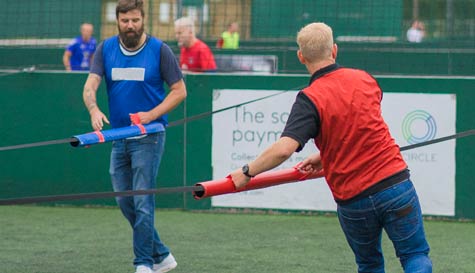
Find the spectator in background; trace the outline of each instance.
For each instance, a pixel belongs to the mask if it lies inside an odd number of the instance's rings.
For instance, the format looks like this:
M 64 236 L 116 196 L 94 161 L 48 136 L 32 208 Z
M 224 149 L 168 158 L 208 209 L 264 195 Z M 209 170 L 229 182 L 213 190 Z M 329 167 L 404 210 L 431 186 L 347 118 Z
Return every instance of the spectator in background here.
M 228 49 L 238 49 L 239 47 L 239 35 L 238 30 L 239 26 L 237 22 L 233 22 L 228 25 L 228 27 L 227 31 L 224 31 L 219 39 L 217 44 L 217 48 Z
M 202 72 L 216 71 L 216 66 L 213 54 L 209 47 L 202 41 L 196 37 L 194 23 L 192 19 L 187 17 L 183 17 L 175 20 L 175 33 L 178 44 L 180 47 L 180 57 L 179 62 L 181 69 L 191 71 Z
M 409 42 L 416 43 L 421 43 L 425 36 L 425 30 L 424 25 L 421 21 L 415 20 L 414 20 L 412 24 L 411 28 L 408 29 L 407 34 L 407 39 Z
M 65 51 L 63 55 L 63 62 L 64 66 L 67 71 L 76 70 L 84 70 L 88 71 L 90 69 L 90 65 L 92 61 L 93 55 L 96 49 L 96 41 L 93 37 L 93 25 L 89 23 L 83 23 L 80 28 L 81 35 L 77 37 L 67 46 Z

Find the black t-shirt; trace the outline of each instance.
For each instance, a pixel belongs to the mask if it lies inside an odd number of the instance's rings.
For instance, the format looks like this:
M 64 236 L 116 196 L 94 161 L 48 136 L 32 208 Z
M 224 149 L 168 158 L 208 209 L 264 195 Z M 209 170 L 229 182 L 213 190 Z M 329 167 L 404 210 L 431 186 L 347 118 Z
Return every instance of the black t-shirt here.
M 318 136 L 321 125 L 319 113 L 314 103 L 301 91 L 297 96 L 292 108 L 284 130 L 281 136 L 289 137 L 297 141 L 300 145 L 296 152 L 301 151 L 309 139 L 312 139 Z M 339 64 L 334 63 L 323 68 L 317 71 L 311 76 L 309 86 L 314 81 L 320 77 L 335 70 L 340 68 Z
M 318 135 L 320 126 L 320 118 L 316 106 L 312 102 L 303 92 L 299 92 L 293 105 L 288 119 L 284 130 L 281 137 L 289 137 L 297 141 L 301 145 L 297 150 L 297 152 L 303 149 L 308 140 L 314 138 Z

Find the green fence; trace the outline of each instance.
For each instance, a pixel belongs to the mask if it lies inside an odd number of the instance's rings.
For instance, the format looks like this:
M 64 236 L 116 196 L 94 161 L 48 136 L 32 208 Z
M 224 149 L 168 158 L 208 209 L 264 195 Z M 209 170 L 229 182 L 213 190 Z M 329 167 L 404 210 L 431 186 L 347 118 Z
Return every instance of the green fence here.
M 401 25 L 394 22 L 402 22 L 403 1 L 399 0 L 375 0 L 365 4 L 360 1 L 345 0 L 341 1 L 317 1 L 295 0 L 291 2 L 284 0 L 254 0 L 251 9 L 252 14 L 251 31 L 251 36 L 256 39 L 271 38 L 288 38 L 293 40 L 296 34 L 301 27 L 316 21 L 324 22 L 332 26 L 335 36 L 357 36 L 390 37 L 399 38 L 401 31 Z
M 461 76 L 471 76 L 475 75 L 473 67 L 475 60 L 475 50 L 471 43 L 454 43 L 449 47 L 444 43 L 426 43 L 418 44 L 396 43 L 360 43 L 342 42 L 338 44 L 339 48 L 337 61 L 342 65 L 349 67 L 357 67 L 378 75 L 392 74 L 407 75 L 438 75 Z M 19 69 L 35 65 L 37 69 L 43 69 L 63 70 L 62 59 L 64 48 L 40 48 L 0 47 L 0 68 Z M 260 55 L 275 55 L 278 59 L 278 73 L 306 73 L 305 67 L 299 62 L 296 56 L 296 43 L 275 43 L 270 47 L 261 42 L 246 43 L 238 50 L 220 50 L 213 48 L 214 42 L 208 41 L 215 54 Z M 175 42 L 169 42 L 171 47 L 178 56 L 179 50 Z
M 0 25 L 1 39 L 7 39 L 28 38 L 32 39 L 47 38 L 71 38 L 79 35 L 79 28 L 82 23 L 89 22 L 96 26 L 100 26 L 102 9 L 102 1 L 94 0 L 85 0 L 81 1 L 71 0 L 56 0 L 42 1 L 24 0 L 22 1 L 2 1 L 2 17 L 5 23 Z M 96 27 L 95 36 L 100 37 L 100 27 Z
M 62 138 L 91 131 L 89 116 L 82 103 L 82 87 L 88 74 L 76 73 L 52 73 L 35 72 L 4 75 L 0 77 L 0 98 L 2 110 L 0 115 L 2 136 L 0 146 L 10 145 Z M 0 152 L 0 198 L 92 192 L 111 191 L 108 171 L 110 144 L 94 145 L 88 148 L 73 148 L 66 144 Z M 220 128 L 212 128 L 210 116 L 178 126 L 168 128 L 166 149 L 159 172 L 158 187 L 190 186 L 196 183 L 212 179 L 211 155 L 212 131 Z M 214 74 L 185 76 L 189 95 L 185 103 L 170 114 L 170 120 L 178 120 L 212 110 L 212 89 L 238 89 L 293 90 L 308 83 L 308 76 L 303 75 L 289 76 L 247 76 Z M 456 128 L 458 132 L 474 128 L 475 120 L 475 78 L 452 78 L 378 77 L 379 82 L 385 92 L 399 92 L 444 93 L 449 92 L 457 95 L 457 119 Z M 456 218 L 466 218 L 475 219 L 475 170 L 471 163 L 471 155 L 475 153 L 475 138 L 468 137 L 456 141 Z M 196 201 L 187 193 L 161 195 L 157 196 L 157 206 L 164 208 L 210 209 L 210 199 Z M 113 205 L 114 201 L 110 199 L 74 201 L 72 204 Z M 104 86 L 100 87 L 98 101 L 106 111 L 106 96 Z

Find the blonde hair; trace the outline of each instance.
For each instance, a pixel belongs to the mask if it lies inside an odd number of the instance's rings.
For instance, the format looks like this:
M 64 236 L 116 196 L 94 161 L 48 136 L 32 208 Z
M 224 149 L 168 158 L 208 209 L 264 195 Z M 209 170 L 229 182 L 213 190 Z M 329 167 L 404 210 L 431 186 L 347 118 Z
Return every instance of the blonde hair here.
M 323 23 L 319 22 L 320 23 L 312 23 L 307 25 L 300 30 L 297 35 L 297 43 L 301 52 L 303 57 L 308 61 L 312 63 L 321 61 L 327 59 L 331 56 L 334 43 L 333 40 L 333 33 L 331 28 L 327 25 Z
M 177 19 L 174 24 L 176 28 L 178 27 L 182 27 L 189 28 L 191 31 L 191 33 L 195 34 L 195 28 L 194 23 L 192 19 L 188 17 L 184 17 Z

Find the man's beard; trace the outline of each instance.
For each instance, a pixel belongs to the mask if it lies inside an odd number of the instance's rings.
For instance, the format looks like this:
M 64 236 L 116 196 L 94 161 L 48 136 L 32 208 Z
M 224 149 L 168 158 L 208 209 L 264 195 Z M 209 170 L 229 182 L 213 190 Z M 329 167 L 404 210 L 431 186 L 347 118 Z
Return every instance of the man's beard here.
M 120 31 L 120 28 L 119 31 L 119 35 L 122 42 L 126 48 L 133 48 L 137 47 L 144 32 L 144 27 L 142 24 L 142 27 L 137 31 L 130 30 L 124 31 Z M 131 36 L 130 33 L 134 33 Z

